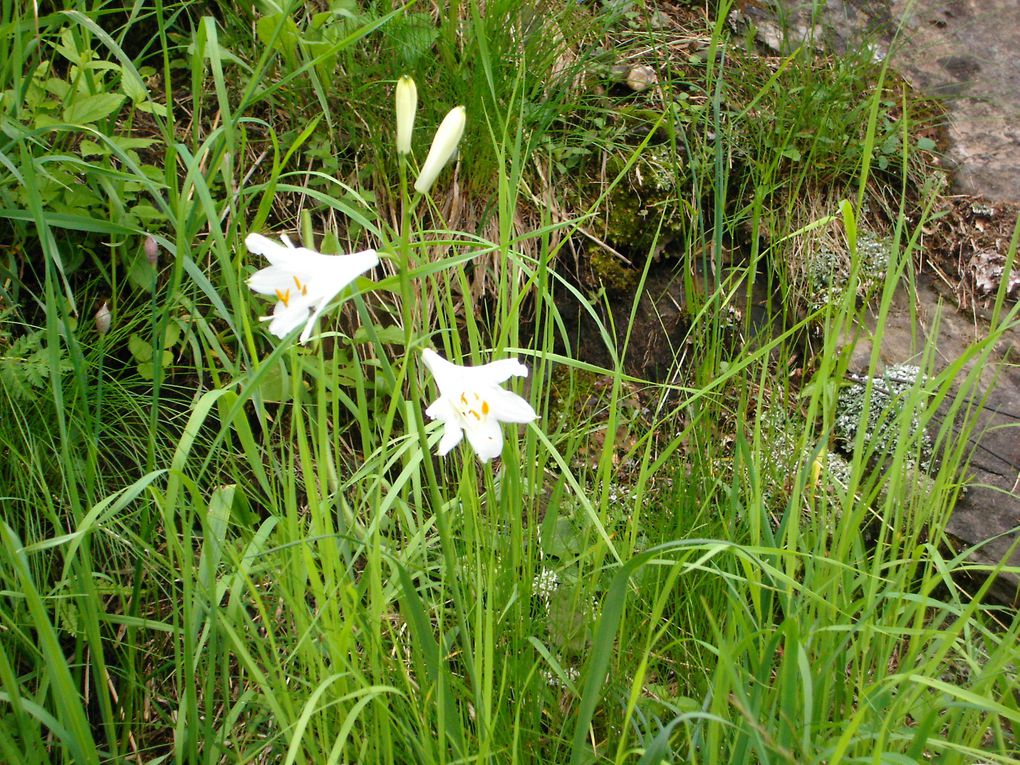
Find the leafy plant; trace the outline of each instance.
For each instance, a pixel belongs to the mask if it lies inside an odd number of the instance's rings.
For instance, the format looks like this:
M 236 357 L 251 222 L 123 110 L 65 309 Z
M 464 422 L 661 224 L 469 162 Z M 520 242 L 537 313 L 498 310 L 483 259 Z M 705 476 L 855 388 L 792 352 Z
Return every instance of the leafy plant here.
M 65 351 L 61 348 L 58 366 L 53 366 L 46 344 L 45 329 L 34 329 L 15 336 L 12 323 L 13 309 L 8 309 L 0 313 L 0 383 L 5 395 L 17 402 L 24 403 L 44 397 L 53 375 L 62 375 L 70 371 L 70 364 Z

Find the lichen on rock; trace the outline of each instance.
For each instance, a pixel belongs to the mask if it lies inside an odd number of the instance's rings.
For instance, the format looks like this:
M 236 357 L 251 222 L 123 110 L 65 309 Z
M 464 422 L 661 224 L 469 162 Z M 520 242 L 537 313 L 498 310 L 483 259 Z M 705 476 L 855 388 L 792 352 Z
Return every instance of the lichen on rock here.
M 835 435 L 843 448 L 852 452 L 860 430 L 863 426 L 866 452 L 876 459 L 886 458 L 894 454 L 902 438 L 901 427 L 903 417 L 910 417 L 909 436 L 912 442 L 916 439 L 917 449 L 906 460 L 925 472 L 930 467 L 933 455 L 933 445 L 930 437 L 924 429 L 920 419 L 921 402 L 913 392 L 916 386 L 925 384 L 925 377 L 918 367 L 907 364 L 897 364 L 887 368 L 882 376 L 872 377 L 870 387 L 867 378 L 856 378 L 839 392 L 835 422 Z
M 816 311 L 827 305 L 835 305 L 850 291 L 862 300 L 866 300 L 884 283 L 892 244 L 888 238 L 868 229 L 862 229 L 858 234 L 856 250 L 859 266 L 856 270 L 856 284 L 850 284 L 855 273 L 853 255 L 842 243 L 822 242 L 807 251 L 799 268 L 801 272 L 801 291 L 809 311 Z

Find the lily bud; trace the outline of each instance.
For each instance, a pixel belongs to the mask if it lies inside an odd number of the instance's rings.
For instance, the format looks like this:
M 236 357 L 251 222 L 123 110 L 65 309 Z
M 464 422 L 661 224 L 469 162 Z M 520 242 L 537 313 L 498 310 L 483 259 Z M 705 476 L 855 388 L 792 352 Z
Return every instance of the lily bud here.
M 112 321 L 112 316 L 107 302 L 105 300 L 98 310 L 94 313 L 94 322 L 97 333 L 101 336 L 105 335 L 111 327 Z
M 395 92 L 395 105 L 397 134 L 396 139 L 397 151 L 401 154 L 408 154 L 411 150 L 412 133 L 417 104 L 417 92 L 415 82 L 410 76 L 404 75 L 398 81 Z
M 159 254 L 159 248 L 158 243 L 154 237 L 150 235 L 146 239 L 144 245 L 144 251 L 147 259 L 150 264 L 155 267 L 157 265 Z
M 448 113 L 440 125 L 436 133 L 424 164 L 414 185 L 415 190 L 420 193 L 425 193 L 430 189 L 440 172 L 454 154 L 465 129 L 466 119 L 466 111 L 464 106 L 457 106 Z

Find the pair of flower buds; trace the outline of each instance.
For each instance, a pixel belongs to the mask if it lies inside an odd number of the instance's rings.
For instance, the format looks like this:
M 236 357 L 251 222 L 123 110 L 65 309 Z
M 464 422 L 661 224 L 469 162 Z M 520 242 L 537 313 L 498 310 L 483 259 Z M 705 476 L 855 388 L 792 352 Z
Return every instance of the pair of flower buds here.
M 527 377 L 528 368 L 515 359 L 505 359 L 474 367 L 457 365 L 426 348 L 422 356 L 439 389 L 439 397 L 425 410 L 428 417 L 443 422 L 444 430 L 437 452 L 442 457 L 466 438 L 483 463 L 501 454 L 503 445 L 501 423 L 528 423 L 539 417 L 526 399 L 499 386 L 513 376 Z M 270 321 L 269 331 L 282 339 L 303 325 L 300 342 L 305 343 L 310 337 L 317 319 L 342 289 L 379 263 L 378 253 L 373 249 L 346 255 L 325 255 L 303 247 L 296 247 L 284 236 L 281 244 L 253 232 L 244 240 L 250 252 L 266 257 L 270 264 L 247 279 L 249 287 L 257 293 L 277 297 L 272 316 L 262 318 Z M 447 114 L 437 131 L 430 150 L 414 185 L 416 192 L 423 194 L 429 190 L 440 172 L 453 156 L 464 131 L 466 119 L 464 107 L 459 105 Z M 399 81 L 396 90 L 397 148 L 401 155 L 409 154 L 418 93 L 412 79 L 404 75 Z
M 294 247 L 285 236 L 281 245 L 258 234 L 250 234 L 246 239 L 246 246 L 251 252 L 265 256 L 272 265 L 259 271 L 247 281 L 254 292 L 278 298 L 272 316 L 263 318 L 270 321 L 269 331 L 282 339 L 299 326 L 305 326 L 299 341 L 303 343 L 309 339 L 316 321 L 328 304 L 344 287 L 379 263 L 378 252 L 373 249 L 342 256 L 323 255 L 304 247 Z M 464 106 L 457 106 L 447 114 L 437 131 L 426 159 L 414 185 L 416 191 L 423 194 L 429 190 L 442 169 L 454 155 L 465 129 L 466 115 Z M 417 91 L 413 79 L 406 75 L 401 77 L 396 86 L 395 103 L 398 153 L 405 155 L 410 152 L 413 127 L 417 105 Z
M 423 194 L 429 190 L 441 171 L 453 156 L 463 135 L 466 122 L 465 106 L 456 106 L 448 112 L 436 132 L 428 154 L 414 185 L 415 192 Z M 417 106 L 417 91 L 414 80 L 405 74 L 398 81 L 395 92 L 396 125 L 397 129 L 396 142 L 398 154 L 405 155 L 410 153 L 413 128 Z

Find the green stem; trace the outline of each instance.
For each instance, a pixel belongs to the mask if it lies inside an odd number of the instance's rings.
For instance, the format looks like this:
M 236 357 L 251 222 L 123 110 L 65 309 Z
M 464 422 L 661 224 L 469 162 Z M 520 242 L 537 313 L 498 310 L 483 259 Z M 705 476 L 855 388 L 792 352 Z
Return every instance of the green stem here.
M 451 529 L 440 491 L 433 458 L 430 452 L 421 406 L 422 392 L 418 374 L 411 368 L 414 333 L 413 308 L 415 304 L 411 274 L 410 221 L 414 211 L 422 198 L 422 194 L 415 194 L 413 200 L 409 198 L 406 170 L 407 166 L 406 157 L 400 157 L 401 218 L 399 237 L 399 262 L 402 306 L 401 311 L 404 326 L 405 352 L 404 364 L 407 381 L 410 406 L 404 408 L 405 418 L 414 422 L 406 422 L 409 431 L 413 428 L 417 433 L 423 456 L 422 461 L 425 469 L 430 501 L 435 514 L 446 571 L 456 590 L 458 559 Z M 471 628 L 462 598 L 455 590 L 453 599 L 460 630 L 461 643 L 472 684 L 477 688 L 474 666 L 474 654 L 471 642 Z

